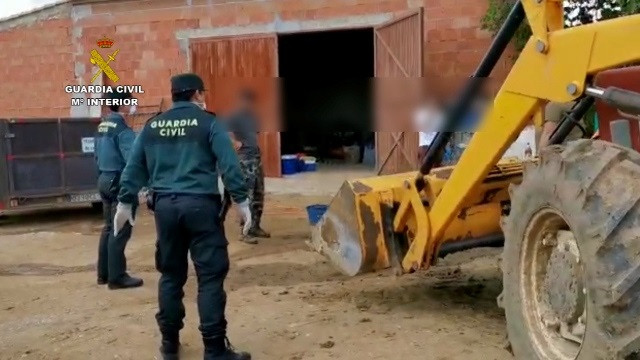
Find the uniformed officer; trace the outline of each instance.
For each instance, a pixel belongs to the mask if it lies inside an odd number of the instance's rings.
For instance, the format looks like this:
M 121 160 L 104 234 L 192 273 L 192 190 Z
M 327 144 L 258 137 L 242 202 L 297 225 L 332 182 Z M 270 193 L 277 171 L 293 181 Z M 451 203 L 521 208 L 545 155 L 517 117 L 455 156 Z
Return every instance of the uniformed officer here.
M 245 234 L 251 226 L 251 214 L 247 197 L 247 190 L 239 162 L 226 129 L 213 114 L 203 110 L 204 84 L 201 78 L 194 74 L 181 74 L 171 78 L 172 108 L 148 121 L 134 144 L 130 160 L 123 171 L 118 208 L 114 221 L 117 232 L 132 218 L 132 207 L 142 186 L 147 185 L 154 193 L 154 213 L 157 231 L 156 266 L 161 275 L 159 283 L 159 310 L 156 317 L 162 336 L 161 353 L 164 359 L 178 359 L 179 332 L 183 325 L 185 310 L 182 302 L 188 269 L 187 252 L 191 253 L 198 280 L 198 309 L 200 317 L 200 328 L 205 348 L 204 360 L 243 360 L 252 358 L 248 353 L 234 351 L 226 337 L 226 321 L 225 316 L 226 296 L 223 286 L 229 267 L 228 244 L 220 219 L 221 201 L 217 181 L 219 168 L 225 187 L 229 190 L 241 217 L 245 222 Z
M 98 182 L 98 187 L 103 205 L 104 226 L 100 237 L 97 269 L 98 275 L 97 283 L 102 285 L 108 283 L 109 289 L 114 289 L 138 287 L 144 283 L 142 279 L 129 276 L 126 271 L 125 247 L 131 236 L 131 225 L 126 225 L 118 235 L 114 235 L 112 222 L 116 209 L 120 178 L 130 153 L 135 137 L 133 130 L 127 125 L 123 116 L 119 111 L 126 109 L 117 105 L 110 105 L 108 114 L 99 125 L 95 139 L 95 157 L 99 173 Z M 106 95 L 111 99 L 131 99 L 131 93 L 124 93 L 111 92 Z M 136 108 L 128 106 L 130 114 L 134 112 Z

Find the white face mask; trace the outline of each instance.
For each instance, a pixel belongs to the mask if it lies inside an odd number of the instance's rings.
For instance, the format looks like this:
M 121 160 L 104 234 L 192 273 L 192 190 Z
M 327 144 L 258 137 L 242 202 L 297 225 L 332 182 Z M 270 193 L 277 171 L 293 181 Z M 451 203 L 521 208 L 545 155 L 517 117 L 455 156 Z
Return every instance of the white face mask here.
M 195 104 L 199 106 L 202 110 L 206 110 L 206 103 L 204 102 L 196 102 Z
M 136 105 L 132 105 L 131 107 L 130 105 L 129 113 L 130 115 L 135 114 L 137 110 L 137 106 Z

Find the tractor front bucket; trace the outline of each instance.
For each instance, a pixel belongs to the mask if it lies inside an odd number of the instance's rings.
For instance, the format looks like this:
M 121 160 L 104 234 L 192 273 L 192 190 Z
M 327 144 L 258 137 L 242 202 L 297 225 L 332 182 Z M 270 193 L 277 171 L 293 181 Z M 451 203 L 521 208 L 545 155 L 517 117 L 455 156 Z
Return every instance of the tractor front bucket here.
M 417 173 L 413 172 L 346 181 L 332 200 L 327 211 L 312 231 L 312 236 L 309 245 L 328 259 L 345 274 L 351 276 L 372 271 L 388 268 L 404 257 L 401 249 L 406 249 L 417 232 L 415 219 L 409 219 L 404 233 L 396 237 L 399 246 L 392 245 L 388 238 L 393 219 L 385 218 L 385 209 L 393 209 L 397 208 L 408 190 L 404 184 L 415 179 Z M 522 175 L 522 162 L 508 162 L 497 165 L 482 184 L 475 189 L 466 200 L 460 213 L 446 229 L 441 239 L 430 239 L 433 246 L 451 242 L 470 241 L 500 234 L 500 218 L 508 209 L 509 196 L 507 187 L 512 183 L 519 183 Z M 433 204 L 452 171 L 452 167 L 432 169 L 431 174 L 424 177 L 427 185 L 421 194 L 422 201 L 428 212 L 429 204 Z
M 389 263 L 387 251 L 384 241 L 381 210 L 381 204 L 386 193 L 390 199 L 394 189 L 399 189 L 405 180 L 415 176 L 415 173 L 375 177 L 344 182 L 338 192 L 329 205 L 328 210 L 320 221 L 313 229 L 312 233 L 311 246 L 330 260 L 344 273 L 351 276 L 358 274 L 388 267 Z

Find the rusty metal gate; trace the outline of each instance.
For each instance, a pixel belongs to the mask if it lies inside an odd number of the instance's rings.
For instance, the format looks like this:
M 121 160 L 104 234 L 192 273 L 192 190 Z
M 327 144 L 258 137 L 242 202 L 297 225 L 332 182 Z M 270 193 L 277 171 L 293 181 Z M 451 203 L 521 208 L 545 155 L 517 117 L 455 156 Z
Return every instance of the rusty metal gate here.
M 97 172 L 94 156 L 94 139 L 98 118 L 58 118 L 54 119 L 0 119 L 0 139 L 2 143 L 0 147 L 0 212 L 19 209 L 44 208 L 75 203 L 92 203 L 100 201 L 96 186 Z
M 279 98 L 278 81 L 277 38 L 276 34 L 260 34 L 262 35 L 197 39 L 192 41 L 191 45 L 192 70 L 203 78 L 206 88 L 213 90 L 205 92 L 207 109 L 221 115 L 228 114 L 235 102 L 237 91 L 245 87 L 250 88 L 258 94 L 257 101 L 257 107 L 260 130 L 258 137 L 258 144 L 261 150 L 264 172 L 267 177 L 281 177 L 279 110 L 277 105 Z

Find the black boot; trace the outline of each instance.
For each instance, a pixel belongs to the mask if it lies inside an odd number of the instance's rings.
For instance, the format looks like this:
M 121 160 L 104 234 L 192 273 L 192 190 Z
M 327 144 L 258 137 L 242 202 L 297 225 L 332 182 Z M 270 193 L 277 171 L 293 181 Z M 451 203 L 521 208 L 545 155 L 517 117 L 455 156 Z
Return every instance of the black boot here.
M 242 223 L 241 221 L 240 228 L 240 236 L 239 240 L 245 243 L 252 245 L 258 244 L 258 239 L 250 234 L 250 229 L 247 235 L 243 235 L 242 233 L 244 225 L 243 221 Z
M 116 290 L 114 289 L 119 289 L 134 288 L 139 287 L 143 285 L 143 280 L 140 278 L 132 277 L 128 275 L 126 275 L 119 280 L 115 282 L 110 282 L 108 285 L 109 289 Z
M 240 240 L 241 241 L 247 244 L 253 245 L 258 244 L 258 240 L 256 238 L 249 235 L 241 235 Z
M 253 227 L 248 231 L 248 235 L 253 237 L 262 238 L 270 238 L 271 236 L 268 232 L 264 230 L 258 225 Z
M 205 349 L 204 356 L 204 360 L 251 360 L 251 355 L 246 352 L 239 352 L 235 350 L 226 337 L 220 337 L 218 338 L 204 339 Z
M 163 333 L 162 338 L 162 343 L 160 348 L 160 352 L 163 360 L 179 360 L 179 352 L 180 346 L 179 337 L 178 333 L 166 334 Z

